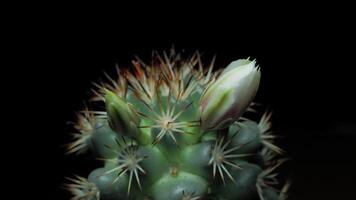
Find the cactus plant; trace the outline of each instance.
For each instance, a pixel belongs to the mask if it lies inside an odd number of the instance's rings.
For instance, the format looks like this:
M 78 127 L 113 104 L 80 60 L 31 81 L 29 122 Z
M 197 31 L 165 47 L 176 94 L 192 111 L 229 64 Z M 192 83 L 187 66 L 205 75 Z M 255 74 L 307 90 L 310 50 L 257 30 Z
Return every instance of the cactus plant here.
M 95 110 L 85 109 L 78 113 L 78 120 L 75 126 L 77 133 L 73 134 L 73 141 L 67 145 L 67 152 L 71 154 L 80 154 L 89 150 L 102 164 L 102 168 L 94 169 L 86 178 L 78 176 L 68 179 L 66 186 L 73 196 L 72 200 L 108 200 L 131 199 L 174 200 L 217 199 L 223 200 L 234 199 L 246 200 L 259 198 L 263 200 L 286 199 L 286 189 L 278 190 L 281 186 L 278 182 L 276 169 L 284 161 L 280 159 L 285 152 L 273 143 L 276 137 L 271 131 L 271 112 L 265 112 L 258 123 L 244 116 L 250 112 L 255 112 L 253 100 L 257 92 L 260 80 L 260 70 L 255 61 L 241 59 L 233 62 L 223 70 L 213 71 L 215 56 L 209 66 L 203 66 L 199 52 L 183 60 L 181 54 L 173 50 L 169 53 L 153 54 L 151 63 L 147 64 L 138 58 L 133 63 L 133 69 L 117 69 L 117 77 L 113 78 L 107 75 L 108 81 L 104 83 L 95 83 L 90 104 Z

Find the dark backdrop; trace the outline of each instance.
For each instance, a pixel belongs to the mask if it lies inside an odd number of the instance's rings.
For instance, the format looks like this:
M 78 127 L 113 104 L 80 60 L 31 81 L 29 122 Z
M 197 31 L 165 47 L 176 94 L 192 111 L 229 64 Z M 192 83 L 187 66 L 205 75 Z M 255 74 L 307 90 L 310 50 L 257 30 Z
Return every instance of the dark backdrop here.
M 91 82 L 103 77 L 103 71 L 112 71 L 116 63 L 122 66 L 129 66 L 134 55 L 149 57 L 152 50 L 167 50 L 173 45 L 178 49 L 192 53 L 197 49 L 204 53 L 203 58 L 208 58 L 217 53 L 216 65 L 222 67 L 235 59 L 250 57 L 257 59 L 262 71 L 261 86 L 256 100 L 269 106 L 275 111 L 274 119 L 275 131 L 287 137 L 280 142 L 294 160 L 287 166 L 293 175 L 294 182 L 292 189 L 294 199 L 352 199 L 356 178 L 355 165 L 356 137 L 354 83 L 354 76 L 351 70 L 354 66 L 352 47 L 354 43 L 347 15 L 344 20 L 335 20 L 335 15 L 327 13 L 313 15 L 313 10 L 302 12 L 296 11 L 291 14 L 287 11 L 274 15 L 270 13 L 250 22 L 232 12 L 219 17 L 211 12 L 193 12 L 173 18 L 166 11 L 162 15 L 146 12 L 133 19 L 132 15 L 119 14 L 114 22 L 98 21 L 94 18 L 55 18 L 36 27 L 29 26 L 29 30 L 37 30 L 26 38 L 31 41 L 24 51 L 36 62 L 28 67 L 25 62 L 21 69 L 21 75 L 32 88 L 20 90 L 29 98 L 28 105 L 32 114 L 29 121 L 34 121 L 30 127 L 35 129 L 35 140 L 30 142 L 36 152 L 34 161 L 36 170 L 36 180 L 40 183 L 31 191 L 39 192 L 50 199 L 64 199 L 68 198 L 60 187 L 65 177 L 74 173 L 85 176 L 93 166 L 88 166 L 89 161 L 83 157 L 64 156 L 62 145 L 68 142 L 69 125 L 65 123 L 73 120 L 75 111 L 81 109 L 92 86 Z M 300 18 L 306 12 L 310 13 L 306 18 Z

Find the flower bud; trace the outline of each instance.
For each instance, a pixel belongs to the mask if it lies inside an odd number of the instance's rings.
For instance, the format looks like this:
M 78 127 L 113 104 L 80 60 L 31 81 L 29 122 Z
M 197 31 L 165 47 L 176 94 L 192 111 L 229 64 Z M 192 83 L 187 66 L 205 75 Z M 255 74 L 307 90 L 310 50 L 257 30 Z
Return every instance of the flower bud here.
M 108 122 L 111 129 L 121 134 L 125 135 L 129 137 L 136 137 L 139 132 L 138 126 L 140 121 L 139 115 L 134 107 L 134 106 L 128 103 L 123 99 L 112 92 L 108 91 L 106 91 L 105 100 L 108 119 Z
M 260 70 L 255 66 L 256 62 L 245 59 L 241 59 L 231 63 L 222 73 L 216 81 L 206 89 L 200 100 L 200 110 L 201 126 L 203 130 L 220 129 L 225 128 L 231 124 L 243 114 L 254 98 L 258 89 L 260 78 Z

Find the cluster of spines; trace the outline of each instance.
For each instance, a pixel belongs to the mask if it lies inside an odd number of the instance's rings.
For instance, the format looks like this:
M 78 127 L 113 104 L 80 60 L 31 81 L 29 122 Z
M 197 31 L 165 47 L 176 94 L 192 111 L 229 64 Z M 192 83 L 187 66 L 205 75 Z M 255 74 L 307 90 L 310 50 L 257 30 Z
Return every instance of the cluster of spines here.
M 127 69 L 120 70 L 118 66 L 116 66 L 117 76 L 116 80 L 104 73 L 108 81 L 100 83 L 93 83 L 95 87 L 92 91 L 94 95 L 91 99 L 94 101 L 105 101 L 104 95 L 107 90 L 111 91 L 123 98 L 125 98 L 129 90 L 139 99 L 150 105 L 155 99 L 157 91 L 161 92 L 163 94 L 167 94 L 170 92 L 177 100 L 179 99 L 184 100 L 197 89 L 197 85 L 205 88 L 215 80 L 221 71 L 212 72 L 215 60 L 215 55 L 207 69 L 203 67 L 200 53 L 198 52 L 194 53 L 189 59 L 183 60 L 181 59 L 181 55 L 176 53 L 174 49 L 171 49 L 170 54 L 163 52 L 163 56 L 156 52 L 152 52 L 152 60 L 149 66 L 138 57 L 131 63 L 134 67 L 134 73 Z M 180 64 L 180 68 L 176 66 Z
M 231 142 L 231 140 L 229 140 L 225 141 L 225 137 L 220 139 L 216 140 L 211 154 L 211 158 L 208 164 L 213 166 L 213 177 L 215 178 L 216 171 L 218 171 L 223 182 L 225 184 L 224 172 L 234 183 L 234 180 L 232 176 L 225 166 L 226 165 L 228 165 L 234 168 L 238 169 L 242 169 L 237 162 L 231 161 L 231 159 L 237 158 L 241 158 L 252 155 L 250 154 L 241 154 L 237 153 L 237 154 L 232 153 L 242 147 L 240 146 L 236 146 L 231 148 L 227 148 L 228 146 Z
M 105 160 L 112 163 L 117 165 L 118 166 L 113 168 L 107 171 L 106 174 L 115 173 L 117 173 L 117 178 L 114 179 L 113 183 L 115 183 L 123 174 L 128 173 L 129 173 L 129 181 L 127 191 L 127 196 L 128 194 L 129 196 L 132 183 L 133 176 L 134 176 L 141 191 L 142 189 L 141 184 L 139 176 L 139 172 L 146 174 L 145 170 L 140 166 L 140 162 L 148 157 L 140 157 L 137 153 L 139 146 L 135 144 L 134 144 L 132 140 L 131 143 L 127 145 L 125 140 L 123 136 L 122 138 L 125 146 L 124 147 L 122 151 L 116 151 L 117 155 L 119 155 L 115 158 L 111 159 L 103 159 Z M 121 146 L 119 141 L 117 140 L 116 140 L 118 145 Z
M 70 199 L 73 200 L 83 200 L 89 199 L 93 197 L 97 198 L 95 199 L 100 199 L 100 192 L 94 183 L 89 182 L 86 178 L 79 176 L 75 175 L 74 178 L 71 178 L 67 177 L 68 183 L 64 185 L 64 189 L 68 190 L 74 196 Z

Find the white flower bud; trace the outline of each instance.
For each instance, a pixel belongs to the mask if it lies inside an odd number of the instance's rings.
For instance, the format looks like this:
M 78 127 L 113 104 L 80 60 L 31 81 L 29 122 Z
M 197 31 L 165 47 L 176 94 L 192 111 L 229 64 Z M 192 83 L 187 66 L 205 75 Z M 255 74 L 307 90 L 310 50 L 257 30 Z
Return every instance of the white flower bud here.
M 205 130 L 226 128 L 228 126 L 240 117 L 248 107 L 254 98 L 258 89 L 260 78 L 260 72 L 259 68 L 255 66 L 256 62 L 245 59 L 241 59 L 231 63 L 222 73 L 216 81 L 206 89 L 200 100 L 201 128 Z

